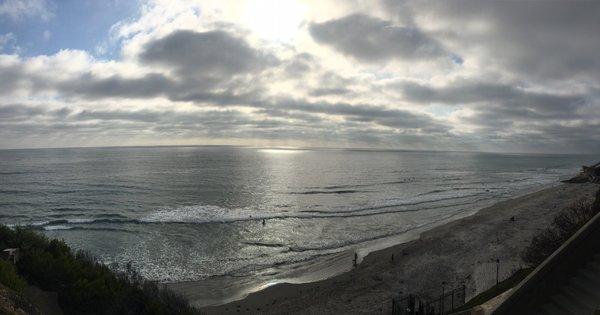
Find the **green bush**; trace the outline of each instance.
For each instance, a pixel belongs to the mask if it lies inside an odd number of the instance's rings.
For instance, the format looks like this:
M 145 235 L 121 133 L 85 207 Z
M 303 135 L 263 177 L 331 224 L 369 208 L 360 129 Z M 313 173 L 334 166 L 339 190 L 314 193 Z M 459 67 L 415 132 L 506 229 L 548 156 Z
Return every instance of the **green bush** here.
M 66 314 L 194 314 L 198 311 L 189 306 L 186 300 L 169 291 L 162 289 L 154 282 L 145 281 L 130 267 L 124 272 L 115 272 L 108 267 L 98 262 L 90 255 L 84 252 L 73 253 L 63 241 L 51 240 L 40 234 L 30 230 L 21 228 L 11 229 L 0 225 L 0 245 L 20 248 L 21 258 L 17 265 L 19 274 L 30 283 L 38 286 L 44 290 L 57 292 L 60 306 Z
M 4 260 L 0 260 L 0 283 L 9 288 L 19 293 L 21 293 L 26 286 L 25 280 L 20 277 L 17 273 L 16 267 L 9 262 Z

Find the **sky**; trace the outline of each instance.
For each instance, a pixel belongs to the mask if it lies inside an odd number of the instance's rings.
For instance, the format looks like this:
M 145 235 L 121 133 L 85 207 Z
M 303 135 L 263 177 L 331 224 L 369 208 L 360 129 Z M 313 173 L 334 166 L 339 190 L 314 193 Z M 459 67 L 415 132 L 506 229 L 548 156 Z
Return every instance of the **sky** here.
M 275 0 L 204 1 L 196 0 L 0 0 L 0 148 L 154 145 L 239 145 L 551 153 L 600 153 L 600 35 L 600 1 L 531 1 Z

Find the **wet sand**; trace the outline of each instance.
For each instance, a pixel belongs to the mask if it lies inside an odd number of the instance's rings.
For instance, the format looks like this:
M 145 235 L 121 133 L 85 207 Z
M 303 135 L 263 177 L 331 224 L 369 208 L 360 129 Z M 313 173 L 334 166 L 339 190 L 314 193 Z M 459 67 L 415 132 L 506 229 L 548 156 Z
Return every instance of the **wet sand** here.
M 508 276 L 512 271 L 523 266 L 519 254 L 527 245 L 535 233 L 547 227 L 556 213 L 573 202 L 582 198 L 591 200 L 600 185 L 590 184 L 561 184 L 556 186 L 499 203 L 481 210 L 471 216 L 456 220 L 422 233 L 418 239 L 373 252 L 364 257 L 359 265 L 349 271 L 322 281 L 298 284 L 281 283 L 251 294 L 243 299 L 218 306 L 204 307 L 202 311 L 212 314 L 226 314 L 249 313 L 272 314 L 308 313 L 312 314 L 331 313 L 388 313 L 391 309 L 391 298 L 402 293 L 415 293 L 423 296 L 440 294 L 442 280 L 449 284 L 445 287 L 457 287 L 464 283 L 467 287 L 467 297 L 471 297 L 485 290 L 495 283 L 496 258 L 500 260 L 501 278 Z M 204 288 L 198 283 L 183 283 L 172 286 L 178 292 L 183 293 L 194 303 L 194 293 Z M 345 255 L 346 259 L 351 263 L 351 256 Z

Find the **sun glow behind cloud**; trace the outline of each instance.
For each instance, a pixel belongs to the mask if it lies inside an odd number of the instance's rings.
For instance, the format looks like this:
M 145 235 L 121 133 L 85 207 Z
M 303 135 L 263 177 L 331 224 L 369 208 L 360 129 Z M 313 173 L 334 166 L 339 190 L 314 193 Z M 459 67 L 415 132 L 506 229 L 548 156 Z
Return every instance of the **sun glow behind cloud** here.
M 300 2 L 295 0 L 259 0 L 257 1 L 246 1 L 243 6 L 242 13 L 240 18 L 241 24 L 246 26 L 259 37 L 269 40 L 282 41 L 287 41 L 293 39 L 299 31 L 308 10 L 306 4 Z
M 258 146 L 381 147 L 385 148 L 516 151 L 549 151 L 565 147 L 597 151 L 600 147 L 594 135 L 600 120 L 597 97 L 600 41 L 591 30 L 597 29 L 600 4 L 562 3 L 483 3 L 476 1 L 453 2 L 443 5 L 436 1 L 298 0 L 142 0 L 137 12 L 119 20 L 89 48 L 63 39 L 82 37 L 69 29 L 71 3 L 47 1 L 56 5 L 51 22 L 64 27 L 51 30 L 49 42 L 60 48 L 21 54 L 18 48 L 32 42 L 17 30 L 31 24 L 28 16 L 0 21 L 0 147 L 95 145 L 119 142 L 125 144 L 237 144 Z M 81 17 L 86 28 L 97 28 L 92 15 Z M 48 25 L 44 24 L 37 35 L 41 40 Z M 102 49 L 102 57 L 92 52 L 98 44 Z M 565 10 L 579 16 L 575 24 Z

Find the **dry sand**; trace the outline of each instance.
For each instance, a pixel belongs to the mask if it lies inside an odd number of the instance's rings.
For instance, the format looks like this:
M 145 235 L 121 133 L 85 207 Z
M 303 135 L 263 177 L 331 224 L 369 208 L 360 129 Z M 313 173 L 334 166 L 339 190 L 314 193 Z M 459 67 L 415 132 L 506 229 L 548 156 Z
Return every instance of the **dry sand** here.
M 518 255 L 527 245 L 535 233 L 547 227 L 556 213 L 578 199 L 591 199 L 600 186 L 593 184 L 563 184 L 499 203 L 481 210 L 474 215 L 451 222 L 423 233 L 419 239 L 408 243 L 401 244 L 371 253 L 353 270 L 323 281 L 301 284 L 278 284 L 250 295 L 242 300 L 223 305 L 203 308 L 202 311 L 212 314 L 236 314 L 240 313 L 283 314 L 297 313 L 310 314 L 335 313 L 389 313 L 391 309 L 391 298 L 401 293 L 414 293 L 433 296 L 439 294 L 442 280 L 457 288 L 463 281 L 467 287 L 467 297 L 472 297 L 495 283 L 496 271 L 495 260 L 500 258 L 501 280 L 522 264 Z

